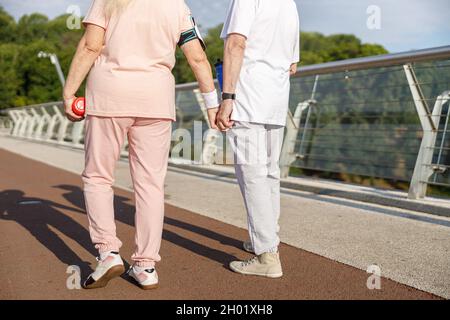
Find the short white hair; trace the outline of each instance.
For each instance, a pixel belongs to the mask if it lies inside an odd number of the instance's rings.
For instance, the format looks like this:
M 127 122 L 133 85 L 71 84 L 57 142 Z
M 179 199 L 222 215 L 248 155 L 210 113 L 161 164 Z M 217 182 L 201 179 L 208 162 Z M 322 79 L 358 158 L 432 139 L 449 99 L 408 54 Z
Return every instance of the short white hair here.
M 121 12 L 125 7 L 129 5 L 129 3 L 133 0 L 108 0 L 106 1 L 105 10 L 107 15 L 110 16 L 114 14 L 114 13 Z

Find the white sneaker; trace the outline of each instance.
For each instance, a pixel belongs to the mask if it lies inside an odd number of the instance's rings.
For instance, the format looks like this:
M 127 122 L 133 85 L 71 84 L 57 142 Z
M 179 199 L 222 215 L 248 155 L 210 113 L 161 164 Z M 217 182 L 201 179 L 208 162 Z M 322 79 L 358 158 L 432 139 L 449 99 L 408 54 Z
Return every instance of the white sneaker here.
M 149 290 L 158 288 L 158 275 L 155 268 L 147 268 L 147 269 L 134 266 L 132 266 L 128 271 L 128 275 L 134 279 L 137 283 L 140 288 L 145 290 Z
M 96 258 L 98 262 L 98 264 L 94 272 L 87 278 L 83 284 L 83 288 L 88 289 L 101 288 L 106 286 L 110 280 L 123 274 L 125 270 L 123 262 L 118 252 L 109 251 L 101 254 L 101 256 Z
M 251 275 L 262 276 L 272 278 L 279 278 L 283 276 L 282 268 L 280 260 L 278 253 L 264 253 L 246 261 L 234 261 L 230 263 L 230 269 L 235 272 L 246 275 Z
M 251 241 L 247 241 L 243 243 L 243 248 L 246 252 L 253 253 L 254 253 L 254 251 Z

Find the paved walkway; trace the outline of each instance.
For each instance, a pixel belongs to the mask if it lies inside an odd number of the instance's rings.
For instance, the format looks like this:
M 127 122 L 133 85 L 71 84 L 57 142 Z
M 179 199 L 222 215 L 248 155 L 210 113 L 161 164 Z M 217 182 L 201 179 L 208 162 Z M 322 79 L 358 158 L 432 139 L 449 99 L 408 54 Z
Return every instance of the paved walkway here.
M 284 243 L 353 267 L 366 271 L 368 266 L 376 264 L 381 267 L 382 275 L 397 282 L 450 299 L 450 218 L 435 216 L 414 211 L 378 205 L 331 196 L 326 191 L 319 194 L 282 189 L 282 197 L 281 238 Z M 234 179 L 229 178 L 229 174 L 206 174 L 169 167 L 166 189 L 166 203 L 240 228 L 246 228 L 245 214 L 239 190 Z M 79 175 L 83 168 L 84 156 L 81 150 L 0 136 L 0 147 L 21 155 Z M 124 160 L 118 163 L 116 173 L 116 186 L 131 192 L 131 185 L 128 162 Z
M 412 288 L 387 279 L 382 279 L 382 290 L 367 290 L 366 283 L 368 274 L 363 271 L 288 245 L 282 245 L 281 250 L 284 265 L 285 277 L 277 280 L 240 276 L 229 271 L 226 266 L 231 259 L 249 257 L 240 249 L 241 243 L 246 237 L 246 230 L 172 206 L 167 204 L 164 237 L 161 253 L 164 260 L 158 265 L 162 288 L 153 292 L 145 292 L 135 287 L 127 278 L 117 279 L 104 289 L 93 291 L 67 289 L 66 281 L 69 276 L 66 272 L 69 265 L 79 265 L 84 277 L 90 272 L 94 262 L 94 252 L 90 244 L 79 176 L 74 174 L 0 149 L 0 261 L 2 268 L 0 275 L 0 299 L 236 299 L 435 299 L 433 295 Z M 122 251 L 123 257 L 128 261 L 133 249 L 133 216 L 132 193 L 117 188 L 116 209 L 118 233 L 124 244 Z

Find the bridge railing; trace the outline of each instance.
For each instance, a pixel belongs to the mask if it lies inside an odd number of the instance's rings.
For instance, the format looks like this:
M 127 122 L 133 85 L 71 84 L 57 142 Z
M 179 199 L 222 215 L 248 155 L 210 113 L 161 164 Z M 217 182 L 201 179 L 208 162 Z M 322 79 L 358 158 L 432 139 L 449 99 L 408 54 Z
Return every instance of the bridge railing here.
M 281 160 L 283 177 L 315 173 L 331 177 L 362 183 L 376 179 L 396 184 L 409 184 L 409 198 L 416 199 L 425 197 L 429 185 L 450 189 L 450 129 L 449 125 L 450 75 L 450 46 L 423 50 L 327 63 L 304 67 L 293 77 L 291 87 L 291 102 Z M 13 136 L 81 147 L 83 143 L 84 122 L 72 124 L 64 116 L 61 102 L 50 103 L 7 110 L 8 118 L 3 126 L 8 126 Z M 174 127 L 193 131 L 197 122 L 202 122 L 202 131 L 208 130 L 204 105 L 196 83 L 177 85 L 176 98 L 178 123 Z M 214 163 L 215 154 L 223 151 L 223 139 L 217 139 L 219 134 L 209 131 L 203 138 L 203 163 Z
M 289 125 L 291 133 L 286 141 L 287 148 L 284 174 L 293 174 L 311 171 L 316 172 L 325 172 L 335 176 L 347 176 L 347 180 L 355 179 L 355 182 L 361 182 L 361 177 L 371 180 L 376 179 L 402 184 L 409 183 L 409 198 L 414 199 L 426 197 L 427 186 L 431 185 L 450 190 L 450 133 L 448 125 L 449 118 L 450 80 L 450 46 L 412 52 L 349 60 L 303 68 L 292 82 L 292 113 Z M 305 101 L 297 106 L 295 101 Z

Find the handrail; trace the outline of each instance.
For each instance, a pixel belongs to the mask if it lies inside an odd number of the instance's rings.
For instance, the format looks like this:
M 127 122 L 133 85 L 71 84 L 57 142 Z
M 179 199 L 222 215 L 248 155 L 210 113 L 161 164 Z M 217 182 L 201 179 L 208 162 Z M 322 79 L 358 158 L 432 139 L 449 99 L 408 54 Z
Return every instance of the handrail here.
M 19 107 L 11 108 L 0 110 L 1 113 L 5 113 L 9 111 L 16 110 L 20 110 L 36 108 L 45 107 L 51 107 L 55 105 L 59 106 L 63 104 L 63 101 L 53 101 L 55 102 L 50 102 L 39 104 L 23 106 L 24 107 Z
M 422 62 L 434 60 L 441 60 L 450 58 L 450 46 L 442 46 L 444 47 L 439 47 L 412 51 L 390 54 L 359 58 L 349 59 L 340 61 L 330 62 L 301 67 L 294 76 L 295 77 L 317 75 L 340 72 L 353 71 L 372 68 L 388 67 L 398 65 L 417 62 Z

